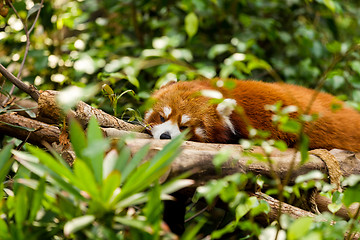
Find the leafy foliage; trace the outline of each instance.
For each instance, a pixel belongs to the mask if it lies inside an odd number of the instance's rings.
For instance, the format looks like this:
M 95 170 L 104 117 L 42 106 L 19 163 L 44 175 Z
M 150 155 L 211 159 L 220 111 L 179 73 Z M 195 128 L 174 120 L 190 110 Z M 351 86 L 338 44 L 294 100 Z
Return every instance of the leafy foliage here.
M 190 0 L 172 1 L 159 1 L 133 0 L 117 1 L 112 0 L 58 1 L 46 1 L 41 13 L 37 31 L 31 34 L 31 46 L 22 80 L 32 83 L 42 89 L 58 89 L 69 85 L 84 86 L 90 83 L 106 82 L 117 96 L 128 90 L 133 90 L 136 94 L 126 94 L 118 101 L 109 103 L 104 95 L 93 99 L 94 103 L 110 112 L 114 109 L 119 113 L 123 113 L 127 108 L 127 118 L 131 117 L 149 96 L 149 92 L 156 86 L 173 79 L 184 80 L 203 76 L 211 78 L 217 76 L 224 77 L 249 78 L 267 81 L 277 81 L 281 79 L 287 82 L 313 87 L 317 86 L 317 80 L 323 76 L 326 81 L 319 87 L 336 94 L 342 94 L 350 100 L 360 101 L 360 57 L 357 51 L 346 52 L 359 42 L 359 3 L 355 1 L 326 0 L 306 1 L 295 0 L 289 1 L 268 0 L 246 1 L 241 0 L 195 1 Z M 9 14 L 4 18 L 0 18 L 0 26 L 5 29 L 0 36 L 3 46 L 0 62 L 16 74 L 25 49 L 24 34 L 21 23 L 10 8 Z M 25 20 L 31 23 L 34 17 L 33 13 L 39 6 L 32 1 L 14 1 L 14 6 Z M 332 67 L 332 59 L 342 60 Z
M 140 164 L 149 149 L 147 145 L 142 148 L 132 157 L 123 142 L 119 142 L 118 153 L 115 149 L 107 153 L 109 146 L 108 140 L 103 138 L 96 121 L 92 118 L 86 136 L 78 123 L 74 122 L 71 126 L 71 141 L 76 154 L 76 159 L 72 169 L 58 154 L 52 155 L 41 149 L 28 145 L 28 152 L 13 151 L 14 157 L 20 165 L 15 172 L 13 188 L 5 188 L 5 197 L 3 191 L 1 196 L 7 198 L 0 206 L 1 217 L 0 222 L 1 228 L 0 233 L 1 239 L 37 239 L 44 236 L 48 238 L 69 239 L 86 237 L 90 239 L 130 239 L 135 236 L 145 239 L 157 239 L 168 234 L 171 238 L 171 233 L 161 228 L 162 224 L 162 204 L 161 200 L 170 198 L 169 194 L 193 182 L 186 180 L 176 180 L 160 185 L 158 181 L 179 151 L 183 135 L 176 138 L 150 160 Z M 13 163 L 9 160 L 12 146 L 10 145 L 1 151 L 0 157 L 2 162 Z M 7 171 L 1 171 L 3 177 L 8 173 L 9 167 L 3 166 Z M 135 206 L 144 206 L 141 210 Z

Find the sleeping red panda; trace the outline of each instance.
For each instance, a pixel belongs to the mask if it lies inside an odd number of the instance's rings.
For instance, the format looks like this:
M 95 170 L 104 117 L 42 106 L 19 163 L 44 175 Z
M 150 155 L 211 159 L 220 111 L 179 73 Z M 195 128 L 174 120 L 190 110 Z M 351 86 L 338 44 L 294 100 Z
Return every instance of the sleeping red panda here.
M 354 151 L 360 151 L 360 113 L 345 106 L 344 102 L 338 100 L 332 95 L 293 85 L 281 83 L 268 83 L 248 80 L 244 81 L 229 79 L 235 87 L 231 88 L 224 87 L 224 81 L 220 79 L 211 80 L 198 80 L 186 82 L 170 83 L 161 88 L 153 94 L 154 104 L 145 114 L 144 121 L 149 127 L 153 137 L 159 139 L 171 139 L 178 135 L 185 129 L 189 129 L 190 135 L 190 140 L 202 142 L 223 143 L 233 143 L 241 139 L 249 138 L 249 124 L 256 129 L 266 130 L 271 134 L 270 138 L 284 140 L 289 147 L 294 147 L 297 140 L 297 135 L 280 131 L 272 120 L 273 112 L 265 109 L 265 105 L 272 105 L 281 100 L 284 107 L 294 105 L 298 107 L 298 112 L 289 115 L 295 118 L 306 109 L 314 96 L 317 96 L 311 105 L 309 114 L 319 114 L 315 121 L 304 123 L 304 132 L 310 139 L 309 149 L 319 148 L 330 149 L 336 148 Z M 224 99 L 219 104 L 210 103 L 209 92 L 216 94 L 215 98 Z M 244 114 L 240 114 L 234 110 L 236 105 L 243 109 Z M 332 110 L 333 103 L 341 107 L 337 110 Z

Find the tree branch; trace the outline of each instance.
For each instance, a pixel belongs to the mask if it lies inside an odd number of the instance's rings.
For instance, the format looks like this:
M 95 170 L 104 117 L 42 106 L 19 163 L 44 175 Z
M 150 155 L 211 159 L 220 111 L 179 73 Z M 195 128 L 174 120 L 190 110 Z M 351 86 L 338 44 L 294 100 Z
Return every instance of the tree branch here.
M 7 79 L 11 82 L 17 87 L 21 90 L 28 94 L 37 102 L 40 95 L 38 90 L 32 85 L 28 85 L 26 84 L 16 77 L 11 73 L 1 64 L 0 65 L 0 73 Z

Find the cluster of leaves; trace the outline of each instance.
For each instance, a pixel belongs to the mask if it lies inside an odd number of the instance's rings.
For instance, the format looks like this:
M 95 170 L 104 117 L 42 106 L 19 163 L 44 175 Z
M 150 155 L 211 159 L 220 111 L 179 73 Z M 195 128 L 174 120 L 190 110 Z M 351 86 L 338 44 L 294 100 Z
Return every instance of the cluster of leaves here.
M 42 10 L 36 31 L 31 36 L 31 46 L 22 80 L 32 83 L 42 89 L 58 89 L 68 85 L 85 86 L 90 83 L 95 84 L 101 81 L 109 84 L 116 96 L 127 90 L 134 90 L 136 94 L 126 94 L 117 102 L 117 113 L 123 113 L 127 108 L 131 114 L 149 97 L 149 93 L 154 87 L 169 80 L 185 80 L 203 76 L 210 78 L 215 76 L 260 79 L 266 81 L 281 80 L 311 87 L 315 87 L 322 73 L 326 72 L 324 88 L 333 93 L 341 93 L 356 101 L 360 101 L 360 55 L 356 52 L 349 53 L 344 60 L 327 70 L 331 64 L 331 59 L 343 56 L 351 47 L 357 44 L 360 36 L 359 27 L 360 18 L 358 14 L 360 4 L 355 1 L 326 0 L 307 1 L 295 0 L 283 2 L 278 0 L 236 1 L 229 0 L 207 1 L 203 0 L 159 1 L 134 0 L 117 1 L 111 0 L 99 1 L 93 0 L 61 1 L 46 1 Z M 0 62 L 16 73 L 24 54 L 25 45 L 24 33 L 21 22 L 10 9 L 8 16 L 0 19 L 0 27 L 5 30 L 0 34 L 3 52 Z M 15 1 L 13 5 L 24 19 L 34 6 L 35 0 Z M 94 103 L 111 113 L 114 103 L 108 104 L 107 98 L 99 96 L 93 99 Z
M 160 185 L 159 178 L 164 174 L 172 160 L 178 155 L 183 135 L 175 139 L 149 161 L 143 161 L 150 148 L 147 144 L 132 157 L 124 142 L 120 141 L 116 150 L 112 150 L 108 152 L 109 144 L 108 140 L 103 139 L 101 131 L 94 119 L 91 119 L 86 136 L 78 123 L 73 123 L 70 130 L 72 145 L 75 151 L 76 157 L 72 169 L 56 152 L 48 153 L 41 149 L 28 145 L 27 152 L 12 150 L 12 145 L 7 145 L 0 153 L 1 200 L 0 207 L 0 239 L 37 239 L 41 238 L 52 239 L 121 239 L 158 239 L 163 236 L 173 240 L 173 234 L 162 224 L 162 200 L 171 198 L 169 194 L 192 183 L 191 181 L 176 179 Z M 12 178 L 4 182 L 6 176 L 12 168 Z
M 178 155 L 183 136 L 174 139 L 151 159 L 144 162 L 144 158 L 148 152 L 150 146 L 146 145 L 132 157 L 124 141 L 118 141 L 116 150 L 109 150 L 109 141 L 103 138 L 95 120 L 91 119 L 86 136 L 77 122 L 70 124 L 70 138 L 76 157 L 72 168 L 56 153 L 51 150 L 50 153 L 27 144 L 26 151 L 15 151 L 10 143 L 0 151 L 0 179 L 1 183 L 0 222 L 0 239 L 36 239 L 40 237 L 63 239 L 178 239 L 162 222 L 163 200 L 172 199 L 168 194 L 190 185 L 191 181 L 175 179 L 159 185 L 159 179 L 165 172 L 170 163 Z M 215 204 L 220 201 L 227 206 L 228 210 L 214 215 L 214 210 L 210 215 L 204 214 L 198 216 L 194 210 L 189 209 L 187 217 L 195 219 L 186 224 L 190 226 L 181 239 L 199 239 L 207 235 L 213 240 L 235 236 L 244 238 L 274 239 L 275 235 L 282 239 L 339 239 L 346 235 L 350 237 L 352 232 L 360 231 L 359 210 L 347 221 L 329 213 L 320 214 L 315 218 L 306 217 L 294 219 L 282 213 L 277 220 L 266 227 L 259 225 L 256 219 L 260 216 L 265 217 L 271 210 L 267 202 L 247 193 L 249 185 L 258 190 L 267 184 L 266 193 L 270 195 L 281 195 L 288 201 L 294 196 L 298 198 L 309 189 L 316 189 L 333 201 L 328 207 L 334 215 L 342 205 L 349 207 L 360 202 L 359 176 L 351 176 L 343 181 L 344 192 L 335 191 L 333 186 L 323 181 L 324 177 L 322 173 L 315 171 L 298 177 L 292 187 L 281 181 L 270 181 L 262 177 L 247 174 L 237 173 L 218 180 L 212 180 L 198 189 L 193 199 L 194 203 L 204 200 L 219 212 Z M 251 143 L 266 148 L 275 147 L 285 150 L 281 144 L 276 145 L 270 140 L 260 140 L 259 134 Z M 219 166 L 230 156 L 225 152 L 221 152 L 214 160 L 215 166 Z M 258 155 L 249 153 L 249 156 L 271 164 L 271 159 Z M 296 124 L 287 124 L 285 119 L 281 123 L 288 126 L 288 132 L 298 131 Z M 291 120 L 285 116 L 293 111 L 279 110 L 278 117 Z M 9 172 L 11 176 L 8 180 L 4 181 Z

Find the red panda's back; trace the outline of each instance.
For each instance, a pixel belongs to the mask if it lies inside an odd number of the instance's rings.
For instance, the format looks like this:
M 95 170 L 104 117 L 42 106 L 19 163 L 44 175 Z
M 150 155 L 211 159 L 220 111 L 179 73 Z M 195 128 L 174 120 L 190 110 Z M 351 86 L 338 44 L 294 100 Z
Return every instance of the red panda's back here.
M 267 83 L 255 81 L 237 81 L 237 86 L 233 93 L 233 95 L 244 109 L 248 118 L 255 128 L 270 130 L 274 138 L 283 139 L 290 145 L 296 141 L 296 136 L 283 133 L 274 126 L 271 120 L 272 113 L 263 109 L 266 104 L 273 104 L 281 100 L 284 106 L 294 105 L 298 107 L 299 113 L 320 114 L 316 121 L 305 124 L 305 133 L 310 137 L 310 148 L 327 148 L 325 149 L 340 148 L 355 151 L 360 151 L 360 115 L 356 110 L 346 107 L 344 103 L 330 94 L 319 92 L 299 86 L 281 83 Z M 335 111 L 333 106 L 341 107 Z

